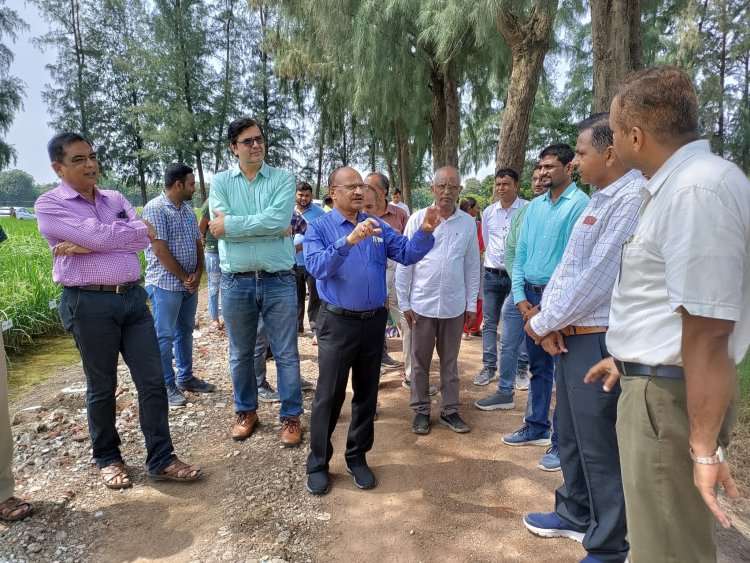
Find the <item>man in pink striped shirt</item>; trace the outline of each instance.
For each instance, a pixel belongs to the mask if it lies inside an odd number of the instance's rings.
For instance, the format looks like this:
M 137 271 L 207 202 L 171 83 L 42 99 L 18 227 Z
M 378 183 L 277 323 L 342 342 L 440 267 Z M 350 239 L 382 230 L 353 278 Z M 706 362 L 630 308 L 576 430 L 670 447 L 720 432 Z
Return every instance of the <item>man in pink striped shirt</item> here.
M 151 477 L 189 482 L 202 476 L 202 469 L 180 461 L 175 455 L 169 430 L 167 397 L 162 375 L 160 354 L 153 319 L 146 303 L 146 292 L 140 283 L 140 265 L 137 252 L 143 249 L 156 237 L 152 226 L 139 218 L 135 210 L 121 193 L 97 188 L 99 165 L 96 154 L 86 140 L 76 133 L 64 133 L 54 136 L 47 146 L 52 166 L 61 181 L 59 186 L 40 196 L 35 205 L 39 230 L 48 242 L 53 253 L 53 281 L 64 285 L 59 305 L 59 315 L 64 328 L 72 334 L 81 355 L 87 382 L 86 404 L 89 429 L 93 446 L 93 456 L 105 486 L 114 490 L 132 487 L 119 447 L 121 442 L 116 428 L 115 391 L 117 384 L 117 365 L 120 352 L 128 366 L 138 393 L 140 422 L 147 449 L 146 463 Z

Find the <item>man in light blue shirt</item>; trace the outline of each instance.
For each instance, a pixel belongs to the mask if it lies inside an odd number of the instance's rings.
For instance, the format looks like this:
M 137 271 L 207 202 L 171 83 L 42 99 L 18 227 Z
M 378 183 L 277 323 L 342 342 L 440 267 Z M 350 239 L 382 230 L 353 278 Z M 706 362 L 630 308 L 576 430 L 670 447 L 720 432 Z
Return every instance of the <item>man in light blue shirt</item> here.
M 562 256 L 576 220 L 588 204 L 589 198 L 572 181 L 574 150 L 566 144 L 553 144 L 541 151 L 539 164 L 542 183 L 549 188 L 548 192 L 529 203 L 517 244 L 512 274 L 512 297 L 526 322 L 538 311 L 543 292 Z M 531 412 L 520 430 L 502 438 L 503 442 L 509 445 L 550 445 L 550 431 L 549 410 L 551 399 L 554 363 L 552 357 L 528 335 L 526 341 L 532 378 L 530 384 Z
M 229 148 L 239 160 L 234 167 L 216 175 L 213 180 L 209 199 L 212 218 L 209 225 L 212 234 L 219 239 L 219 250 L 222 274 L 221 287 L 224 316 L 230 347 L 230 365 L 237 419 L 232 431 L 233 440 L 244 440 L 250 436 L 258 422 L 257 412 L 258 393 L 254 364 L 254 352 L 259 315 L 263 318 L 277 366 L 279 393 L 281 400 L 280 417 L 284 425 L 281 441 L 284 446 L 297 446 L 301 440 L 300 416 L 303 412 L 298 349 L 296 335 L 296 283 L 293 269 L 295 251 L 289 232 L 294 205 L 295 181 L 291 172 L 271 167 L 265 163 L 265 139 L 259 124 L 251 118 L 241 117 L 228 126 Z

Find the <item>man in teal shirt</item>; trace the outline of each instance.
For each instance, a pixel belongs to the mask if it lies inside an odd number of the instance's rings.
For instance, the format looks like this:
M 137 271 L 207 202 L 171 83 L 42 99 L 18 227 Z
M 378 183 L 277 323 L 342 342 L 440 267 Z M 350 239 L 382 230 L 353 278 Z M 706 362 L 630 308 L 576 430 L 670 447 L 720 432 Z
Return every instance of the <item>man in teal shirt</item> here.
M 542 184 L 550 189 L 547 193 L 534 199 L 528 206 L 519 236 L 512 273 L 512 297 L 524 320 L 528 321 L 537 311 L 543 292 L 562 256 L 576 220 L 587 206 L 589 198 L 572 181 L 574 151 L 568 144 L 554 144 L 545 148 L 540 155 L 539 165 Z M 525 424 L 520 430 L 502 438 L 503 442 L 509 445 L 532 445 L 547 446 L 551 445 L 549 413 L 553 381 L 554 364 L 551 356 L 527 336 L 526 341 L 531 373 L 530 389 L 531 411 L 525 419 Z
M 281 400 L 280 417 L 284 425 L 281 441 L 285 446 L 295 446 L 301 442 L 300 416 L 303 411 L 298 348 L 295 328 L 297 315 L 296 280 L 294 271 L 295 251 L 289 230 L 295 201 L 295 180 L 291 172 L 271 167 L 265 163 L 265 140 L 260 124 L 247 117 L 240 117 L 228 126 L 229 149 L 239 159 L 235 166 L 216 175 L 213 180 L 209 200 L 212 219 L 209 223 L 210 232 L 219 239 L 219 251 L 222 274 L 220 282 L 224 317 L 230 348 L 230 365 L 237 419 L 232 431 L 233 440 L 244 440 L 251 435 L 258 422 L 257 410 L 258 392 L 254 363 L 254 352 L 258 322 L 261 315 L 267 330 L 278 373 L 278 390 Z

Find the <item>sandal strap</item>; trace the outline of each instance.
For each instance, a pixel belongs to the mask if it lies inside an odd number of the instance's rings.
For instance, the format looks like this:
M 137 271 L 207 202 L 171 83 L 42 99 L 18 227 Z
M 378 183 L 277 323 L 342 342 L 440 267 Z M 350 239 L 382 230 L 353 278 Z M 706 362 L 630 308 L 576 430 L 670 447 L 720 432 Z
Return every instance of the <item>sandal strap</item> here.
M 176 458 L 173 462 L 163 469 L 162 474 L 174 477 L 180 479 L 184 479 L 190 476 L 191 473 L 196 472 L 200 472 L 200 468 L 195 466 L 190 465 Z

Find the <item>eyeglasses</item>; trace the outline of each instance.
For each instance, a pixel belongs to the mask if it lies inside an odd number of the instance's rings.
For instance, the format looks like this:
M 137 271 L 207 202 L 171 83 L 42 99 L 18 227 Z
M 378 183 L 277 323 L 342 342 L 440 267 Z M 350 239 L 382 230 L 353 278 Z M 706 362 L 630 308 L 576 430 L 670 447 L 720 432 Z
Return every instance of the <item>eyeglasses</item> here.
M 437 184 L 432 186 L 436 191 L 441 192 L 458 193 L 463 187 L 459 185 L 447 184 Z
M 259 135 L 254 137 L 249 137 L 242 140 L 238 140 L 236 144 L 241 144 L 250 149 L 254 144 L 260 145 L 264 145 L 264 139 L 263 135 Z
M 352 191 L 356 189 L 359 189 L 363 191 L 370 189 L 373 189 L 373 186 L 363 183 L 357 183 L 355 184 L 346 184 L 332 185 L 328 187 L 333 188 L 341 188 L 347 191 Z
M 92 153 L 87 156 L 82 156 L 82 155 L 74 157 L 70 160 L 71 166 L 79 166 L 85 164 L 89 160 L 94 162 L 98 162 L 98 158 L 96 153 Z

